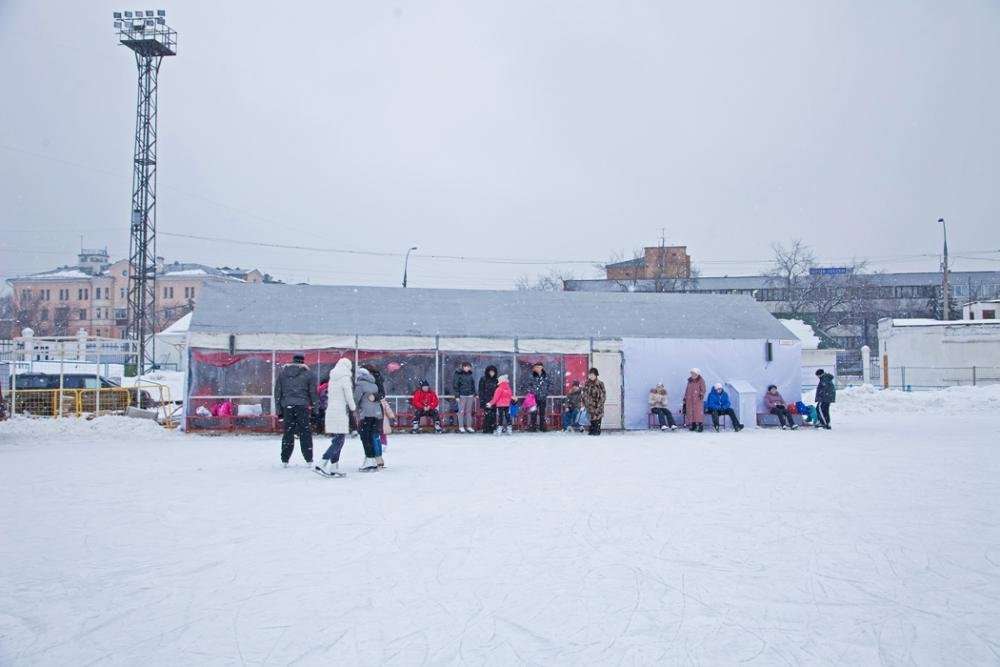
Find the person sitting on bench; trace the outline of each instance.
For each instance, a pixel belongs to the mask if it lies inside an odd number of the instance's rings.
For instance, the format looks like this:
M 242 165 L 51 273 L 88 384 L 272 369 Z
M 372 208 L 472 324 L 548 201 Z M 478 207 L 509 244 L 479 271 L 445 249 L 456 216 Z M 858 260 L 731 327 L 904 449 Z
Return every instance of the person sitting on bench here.
M 668 397 L 664 384 L 660 383 L 650 391 L 649 398 L 650 412 L 657 417 L 658 423 L 661 430 L 676 430 L 677 427 L 673 416 L 668 407 Z
M 713 388 L 709 393 L 704 406 L 706 411 L 711 415 L 714 429 L 717 433 L 720 429 L 719 422 L 719 416 L 729 416 L 732 421 L 734 430 L 738 432 L 742 430 L 743 426 L 739 421 L 731 405 L 730 400 L 721 383 L 716 383 Z
M 412 432 L 417 433 L 420 429 L 420 422 L 423 417 L 429 417 L 433 422 L 435 431 L 439 433 L 442 432 L 440 417 L 438 410 L 439 400 L 438 396 L 427 380 L 422 380 L 419 389 L 415 391 L 411 398 L 411 404 L 414 409 L 412 421 Z
M 785 430 L 789 428 L 793 430 L 798 428 L 787 408 L 786 402 L 778 391 L 777 386 L 772 384 L 768 387 L 764 397 L 764 404 L 770 414 L 777 416 L 781 429 Z

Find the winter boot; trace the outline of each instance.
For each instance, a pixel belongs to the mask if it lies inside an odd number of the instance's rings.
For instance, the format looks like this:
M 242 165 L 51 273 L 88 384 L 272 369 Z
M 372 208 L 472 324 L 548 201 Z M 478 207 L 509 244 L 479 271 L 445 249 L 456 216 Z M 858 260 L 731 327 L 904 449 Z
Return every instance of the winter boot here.
M 678 427 L 677 426 L 676 424 L 671 426 L 668 428 L 672 431 L 676 431 Z
M 466 431 L 466 430 L 463 426 L 459 426 L 457 430 L 461 433 L 465 433 Z
M 506 429 L 506 433 L 507 435 L 511 435 L 513 434 L 513 430 L 512 426 L 507 426 Z
M 289 462 L 287 461 L 282 461 L 282 466 L 283 468 L 287 468 L 289 466 Z
M 503 428 L 502 426 L 498 426 L 494 431 L 494 435 L 499 436 L 503 433 Z
M 443 431 L 442 427 L 440 423 L 441 422 L 435 422 L 434 427 L 436 433 L 442 433 Z
M 668 430 L 668 426 L 664 425 L 661 425 L 660 428 L 661 431 L 666 431 Z
M 376 459 L 377 467 L 381 469 L 381 468 L 385 468 L 385 464 L 383 458 L 384 457 L 378 456 L 380 457 L 376 457 Z
M 411 433 L 415 434 L 420 432 L 420 426 L 418 421 L 414 421 L 412 424 Z
M 366 457 L 362 466 L 359 470 L 361 472 L 376 472 L 378 468 L 377 460 L 373 458 L 368 458 Z
M 700 434 L 700 432 L 704 432 L 704 424 L 702 423 L 698 423 L 697 426 L 697 430 Z
M 713 425 L 713 430 L 718 433 L 719 431 L 720 433 L 720 427 L 717 425 Z
M 798 429 L 798 425 L 793 422 L 792 422 L 789 427 L 792 430 L 796 430 Z
M 744 425 L 739 423 L 736 423 L 734 427 L 735 432 L 739 432 L 744 429 Z
M 689 431 L 694 432 L 698 431 L 697 430 L 697 425 L 696 423 L 692 423 L 689 428 Z

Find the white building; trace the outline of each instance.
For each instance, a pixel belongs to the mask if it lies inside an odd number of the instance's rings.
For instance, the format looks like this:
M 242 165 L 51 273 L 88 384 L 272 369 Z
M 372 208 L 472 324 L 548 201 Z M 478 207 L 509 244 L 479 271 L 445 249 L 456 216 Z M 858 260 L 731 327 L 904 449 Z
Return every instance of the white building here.
M 945 321 L 926 319 L 887 319 L 878 322 L 879 358 L 884 367 L 888 367 L 888 382 L 890 386 L 921 388 L 1000 382 L 1000 320 L 961 320 Z
M 981 301 L 971 302 L 963 306 L 963 320 L 998 320 L 997 314 L 1000 309 L 1000 300 L 990 300 L 986 301 Z

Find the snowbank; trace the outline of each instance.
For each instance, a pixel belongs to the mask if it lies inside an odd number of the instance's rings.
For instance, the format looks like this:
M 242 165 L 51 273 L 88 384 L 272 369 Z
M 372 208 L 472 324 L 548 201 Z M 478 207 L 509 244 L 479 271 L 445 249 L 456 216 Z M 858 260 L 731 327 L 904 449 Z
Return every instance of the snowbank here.
M 36 418 L 17 416 L 6 421 L 0 422 L 0 444 L 27 444 L 40 441 L 53 442 L 77 442 L 88 443 L 113 440 L 157 440 L 176 439 L 180 437 L 177 433 L 169 431 L 152 420 L 112 416 L 104 416 L 93 419 L 71 417 L 61 418 Z
M 952 387 L 934 391 L 910 392 L 895 390 L 884 390 L 868 385 L 848 388 L 838 391 L 835 414 L 851 415 L 870 414 L 897 414 L 920 413 L 963 414 L 974 413 L 997 414 L 1000 410 L 1000 385 Z
M 780 319 L 779 321 L 797 337 L 801 341 L 802 349 L 817 349 L 821 341 L 815 332 L 812 326 L 800 319 Z
M 157 384 L 165 386 L 170 391 L 170 401 L 183 401 L 184 373 L 180 371 L 158 370 L 146 374 L 137 378 L 123 378 L 123 386 L 131 387 L 139 383 L 153 396 L 154 400 L 159 400 L 159 393 L 156 389 Z

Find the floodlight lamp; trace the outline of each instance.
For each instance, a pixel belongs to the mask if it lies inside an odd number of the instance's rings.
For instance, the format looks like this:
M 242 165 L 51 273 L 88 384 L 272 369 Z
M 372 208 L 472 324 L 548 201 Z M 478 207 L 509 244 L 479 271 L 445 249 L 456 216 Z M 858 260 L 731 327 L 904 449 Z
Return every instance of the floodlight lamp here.
M 117 12 L 113 12 L 113 17 L 116 19 L 120 19 L 122 18 L 122 14 L 123 13 L 115 11 Z
M 165 10 L 161 9 L 160 9 L 156 11 L 158 17 L 165 17 L 166 13 Z

